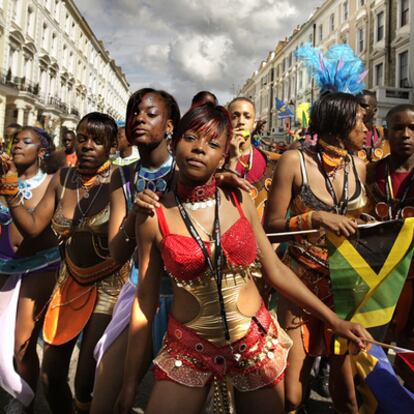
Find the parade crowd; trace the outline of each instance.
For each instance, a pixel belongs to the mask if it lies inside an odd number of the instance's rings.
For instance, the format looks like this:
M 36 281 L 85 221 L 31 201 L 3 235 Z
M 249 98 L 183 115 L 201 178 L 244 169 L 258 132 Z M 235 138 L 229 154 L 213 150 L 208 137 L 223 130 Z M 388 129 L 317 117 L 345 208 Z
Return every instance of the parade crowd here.
M 397 305 L 398 313 L 389 325 L 372 329 L 337 317 L 331 288 L 326 232 L 351 238 L 362 223 L 414 216 L 414 105 L 399 105 L 389 110 L 384 128 L 375 125 L 376 95 L 362 88 L 357 94 L 329 87 L 311 106 L 306 133 L 280 156 L 258 138 L 255 105 L 248 97 L 237 97 L 224 107 L 210 91 L 198 92 L 183 117 L 175 98 L 165 91 L 146 88 L 134 92 L 128 101 L 125 122 L 115 122 L 108 114 L 93 112 L 82 117 L 75 131 L 64 130 L 61 149 L 55 149 L 51 137 L 41 128 L 10 124 L 1 156 L 0 195 L 0 386 L 13 397 L 5 413 L 31 413 L 39 378 L 52 413 L 130 413 L 143 378 L 151 368 L 155 381 L 145 413 L 259 413 L 306 412 L 311 369 L 317 356 L 322 356 L 319 370 L 337 413 L 358 413 L 358 400 L 349 353 L 366 351 L 373 340 L 392 340 L 405 347 L 413 347 L 413 274 L 408 276 Z M 73 394 L 68 384 L 69 363 L 76 344 L 80 347 Z M 351 351 L 338 354 L 334 349 L 335 337 L 348 340 Z M 41 336 L 43 343 L 43 358 L 40 362 L 35 348 Z M 284 233 L 271 245 L 266 233 Z M 307 235 L 300 232 L 314 229 L 319 231 Z

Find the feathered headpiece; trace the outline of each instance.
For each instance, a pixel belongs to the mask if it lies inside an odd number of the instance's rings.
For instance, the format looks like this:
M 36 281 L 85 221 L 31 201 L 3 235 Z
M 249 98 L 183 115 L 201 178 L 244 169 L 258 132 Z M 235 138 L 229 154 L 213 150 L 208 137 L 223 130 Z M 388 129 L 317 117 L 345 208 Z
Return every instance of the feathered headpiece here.
M 318 86 L 321 90 L 321 94 L 328 92 L 341 92 L 350 93 L 356 95 L 366 88 L 363 80 L 368 72 L 360 58 L 356 56 L 351 47 L 345 44 L 339 44 L 331 47 L 324 55 L 319 48 L 312 47 L 309 43 L 298 49 L 296 53 L 297 59 L 303 62 L 308 70 L 310 76 L 314 78 Z

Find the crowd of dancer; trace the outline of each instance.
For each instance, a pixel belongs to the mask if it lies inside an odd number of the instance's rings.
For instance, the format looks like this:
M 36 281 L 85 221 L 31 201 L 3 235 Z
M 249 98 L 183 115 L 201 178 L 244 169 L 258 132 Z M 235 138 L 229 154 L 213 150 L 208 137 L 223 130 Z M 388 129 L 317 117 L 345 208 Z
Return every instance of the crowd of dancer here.
M 43 129 L 17 126 L 1 155 L 0 198 L 0 384 L 13 398 L 8 409 L 32 413 L 39 377 L 52 413 L 130 413 L 143 377 L 151 366 L 155 381 L 146 409 L 148 413 L 202 412 L 251 413 L 299 412 L 306 399 L 314 356 L 326 356 L 330 366 L 329 391 L 337 413 L 358 413 L 358 405 L 349 355 L 335 355 L 332 341 L 337 335 L 354 343 L 357 349 L 365 349 L 373 336 L 382 341 L 385 331 L 369 333 L 363 326 L 339 319 L 335 313 L 331 288 L 325 230 L 348 237 L 356 232 L 358 223 L 369 215 L 379 221 L 413 216 L 414 203 L 414 105 L 400 105 L 389 110 L 384 131 L 377 128 L 373 121 L 376 108 L 373 95 L 366 91 L 357 96 L 339 91 L 322 95 L 311 108 L 309 134 L 317 137 L 315 146 L 303 144 L 284 153 L 277 162 L 267 151 L 251 144 L 256 122 L 255 104 L 248 98 L 237 97 L 224 108 L 210 92 L 199 92 L 182 118 L 175 98 L 165 91 L 146 88 L 133 93 L 128 102 L 125 123 L 116 122 L 108 115 L 96 112 L 84 116 L 75 130 L 62 133 L 63 151 L 54 149 L 50 138 Z M 392 326 L 396 340 L 408 347 L 413 341 L 413 307 L 414 278 L 408 277 L 398 305 L 400 311 Z M 274 233 L 318 229 L 317 235 L 292 237 L 283 245 L 271 245 L 264 231 Z M 69 362 L 76 343 L 80 347 L 72 396 L 68 382 Z M 40 333 L 43 340 L 43 359 L 40 366 L 36 348 Z M 379 155 L 379 150 L 391 153 L 377 162 L 367 163 Z

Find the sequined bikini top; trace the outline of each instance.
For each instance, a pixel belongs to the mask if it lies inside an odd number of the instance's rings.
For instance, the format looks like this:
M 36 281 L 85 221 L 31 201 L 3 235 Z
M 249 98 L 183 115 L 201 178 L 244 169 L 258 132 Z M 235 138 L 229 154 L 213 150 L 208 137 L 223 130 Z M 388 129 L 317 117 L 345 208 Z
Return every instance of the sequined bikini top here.
M 162 207 L 158 207 L 156 211 L 161 232 L 163 236 L 161 243 L 161 254 L 166 270 L 176 281 L 189 282 L 198 278 L 206 272 L 207 268 L 204 255 L 197 243 L 192 237 L 179 234 L 174 234 L 170 232 Z M 226 261 L 227 267 L 245 267 L 250 265 L 255 261 L 257 254 L 257 248 L 256 239 L 252 228 L 236 198 L 234 197 L 240 216 L 221 236 L 222 247 Z M 205 242 L 207 251 L 211 254 L 211 243 Z
M 305 164 L 304 155 L 302 151 L 299 151 L 300 157 L 300 164 L 302 179 L 302 185 L 298 194 L 293 199 L 290 206 L 292 215 L 300 214 L 310 210 L 315 210 L 332 212 L 334 211 L 334 207 L 325 203 L 325 202 L 319 199 L 312 191 L 309 185 L 309 181 Z M 351 158 L 352 166 L 356 180 L 356 190 L 349 200 L 348 205 L 348 213 L 351 215 L 357 215 L 361 213 L 363 209 L 368 203 L 368 198 L 366 193 L 365 186 L 361 183 L 352 157 Z
M 59 202 L 51 222 L 52 228 L 56 234 L 62 237 L 67 238 L 75 232 L 87 231 L 97 235 L 103 234 L 107 234 L 110 214 L 110 208 L 109 203 L 100 211 L 94 215 L 85 217 L 82 221 L 76 222 L 72 219 L 67 218 L 63 215 L 61 201 L 63 198 L 66 188 L 67 177 L 69 176 L 69 171 L 66 175 Z

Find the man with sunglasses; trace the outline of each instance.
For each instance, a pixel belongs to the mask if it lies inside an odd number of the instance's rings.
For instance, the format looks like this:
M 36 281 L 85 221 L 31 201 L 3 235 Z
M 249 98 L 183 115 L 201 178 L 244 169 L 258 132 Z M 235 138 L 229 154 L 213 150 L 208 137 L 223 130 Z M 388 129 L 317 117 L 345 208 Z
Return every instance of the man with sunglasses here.
M 370 191 L 374 202 L 374 216 L 381 221 L 400 219 L 414 216 L 414 105 L 403 104 L 394 107 L 387 113 L 386 120 L 385 138 L 389 141 L 390 149 L 390 155 L 368 167 L 368 179 Z M 412 265 L 395 311 L 395 315 L 393 323 L 395 336 L 399 345 L 411 348 L 414 344 L 414 265 Z

